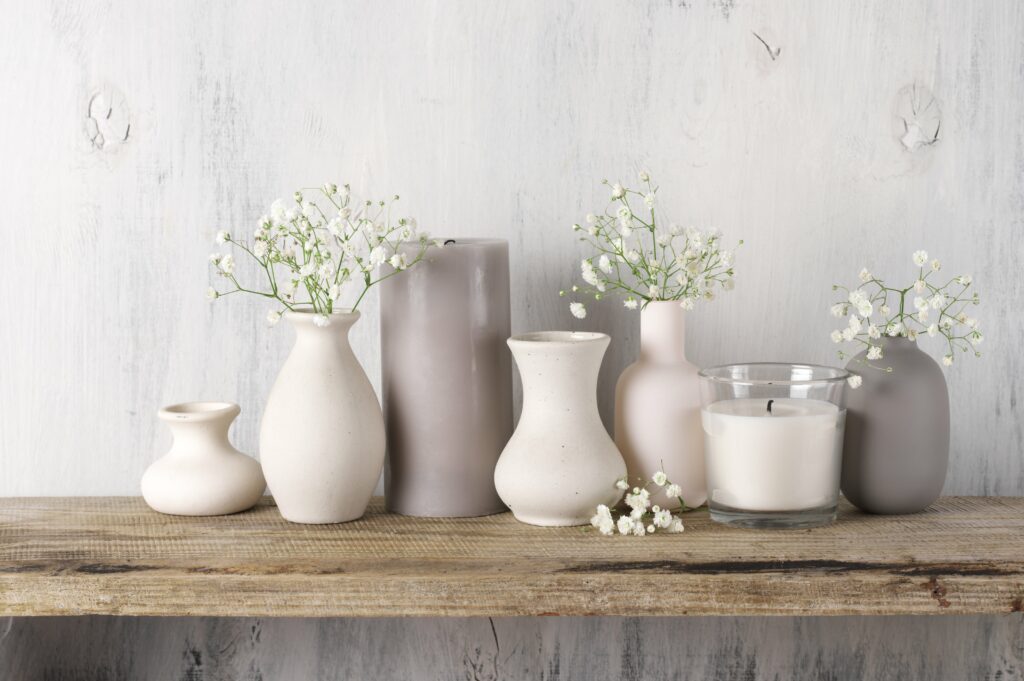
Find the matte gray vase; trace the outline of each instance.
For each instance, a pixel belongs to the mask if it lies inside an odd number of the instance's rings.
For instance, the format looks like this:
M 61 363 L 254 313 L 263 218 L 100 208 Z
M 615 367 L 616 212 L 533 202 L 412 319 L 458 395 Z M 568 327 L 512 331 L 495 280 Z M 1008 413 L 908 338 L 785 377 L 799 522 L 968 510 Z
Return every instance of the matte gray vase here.
M 922 511 L 939 497 L 945 481 L 949 455 L 949 401 L 945 377 L 939 365 L 914 342 L 901 338 L 882 338 L 878 342 L 883 351 L 883 359 L 870 362 L 875 366 L 892 367 L 891 373 L 864 365 L 866 351 L 855 357 L 847 366 L 848 370 L 863 377 L 861 388 L 847 391 L 847 412 L 841 483 L 842 492 L 849 501 L 864 511 L 881 514 L 904 514 Z

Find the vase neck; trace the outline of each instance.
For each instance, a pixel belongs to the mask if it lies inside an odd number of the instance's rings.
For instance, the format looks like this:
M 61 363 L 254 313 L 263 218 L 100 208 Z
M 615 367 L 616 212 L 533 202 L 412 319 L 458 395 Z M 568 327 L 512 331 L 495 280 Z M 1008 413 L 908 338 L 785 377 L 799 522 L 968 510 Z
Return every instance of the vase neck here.
M 190 457 L 207 457 L 212 453 L 222 452 L 226 447 L 230 447 L 228 433 L 231 421 L 225 420 L 220 422 L 169 424 L 173 439 L 172 451 L 175 455 Z
M 884 336 L 875 343 L 885 350 L 903 350 L 918 349 L 916 342 L 912 341 L 905 337 L 901 336 L 894 337 Z
M 574 334 L 554 332 L 514 337 L 509 343 L 518 366 L 523 385 L 523 418 L 562 418 L 568 409 L 583 419 L 595 418 L 599 420 L 596 393 L 599 370 L 610 339 L 604 334 Z M 539 337 L 556 335 L 583 337 L 579 340 L 565 341 L 560 338 L 544 339 Z M 520 340 L 532 336 L 535 340 Z
M 340 312 L 329 315 L 324 315 L 328 321 L 327 325 L 321 326 L 316 323 L 315 318 L 321 316 L 306 312 L 286 312 L 285 317 L 296 330 L 296 347 L 309 348 L 328 346 L 339 346 L 343 348 L 350 348 L 348 335 L 351 328 L 359 318 L 360 314 L 356 312 Z
M 661 363 L 685 362 L 685 311 L 677 301 L 652 301 L 641 311 L 641 358 L 646 361 Z
M 222 445 L 229 449 L 228 430 L 240 411 L 237 405 L 229 403 L 209 403 L 188 403 L 162 409 L 159 417 L 168 425 L 173 437 L 172 453 L 182 456 L 206 456 L 217 448 L 211 449 L 211 443 Z

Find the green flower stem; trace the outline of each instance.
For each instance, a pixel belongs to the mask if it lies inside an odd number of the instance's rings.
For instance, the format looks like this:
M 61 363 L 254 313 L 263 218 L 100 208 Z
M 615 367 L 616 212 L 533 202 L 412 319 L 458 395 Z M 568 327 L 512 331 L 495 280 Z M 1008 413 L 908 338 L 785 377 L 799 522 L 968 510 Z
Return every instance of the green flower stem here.
M 956 350 L 969 351 L 982 337 L 973 319 L 964 331 L 958 331 L 957 327 L 968 322 L 965 313 L 967 306 L 979 302 L 977 294 L 966 295 L 971 283 L 962 283 L 962 277 L 954 277 L 939 285 L 932 283 L 937 269 L 926 270 L 919 266 L 914 284 L 905 288 L 891 288 L 876 277 L 871 277 L 857 288 L 872 304 L 886 306 L 890 294 L 899 297 L 898 311 L 876 323 L 884 336 L 896 335 L 887 333 L 888 329 L 897 324 L 901 326 L 899 335 L 914 338 L 930 331 L 945 338 L 949 357 Z M 921 297 L 929 302 L 928 309 L 909 311 L 906 304 L 908 297 L 922 281 Z M 875 346 L 877 339 L 870 338 L 871 326 L 876 325 L 868 318 L 864 318 L 870 328 L 853 336 L 850 341 L 865 345 L 870 348 Z M 851 291 L 846 286 L 834 285 L 833 290 L 848 292 L 847 299 L 833 303 L 833 307 L 841 306 L 843 315 L 849 312 Z M 936 320 L 930 324 L 920 319 L 924 311 L 936 313 Z M 941 294 L 945 303 L 939 308 L 931 308 L 931 300 Z M 960 283 L 960 289 L 955 293 L 948 292 L 956 283 Z M 867 286 L 875 287 L 874 293 L 868 293 Z M 844 357 L 844 353 L 840 351 L 840 358 Z

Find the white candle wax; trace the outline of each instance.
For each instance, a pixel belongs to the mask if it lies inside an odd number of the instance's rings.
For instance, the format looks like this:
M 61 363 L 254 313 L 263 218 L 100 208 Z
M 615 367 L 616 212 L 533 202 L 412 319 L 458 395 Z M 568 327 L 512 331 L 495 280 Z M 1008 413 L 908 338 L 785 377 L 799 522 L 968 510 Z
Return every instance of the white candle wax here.
M 836 504 L 838 496 L 845 411 L 830 402 L 808 399 L 781 398 L 772 400 L 771 413 L 767 410 L 768 398 L 742 398 L 716 402 L 702 410 L 702 422 L 706 437 L 706 456 L 708 491 L 714 504 L 749 511 L 793 511 L 825 507 Z

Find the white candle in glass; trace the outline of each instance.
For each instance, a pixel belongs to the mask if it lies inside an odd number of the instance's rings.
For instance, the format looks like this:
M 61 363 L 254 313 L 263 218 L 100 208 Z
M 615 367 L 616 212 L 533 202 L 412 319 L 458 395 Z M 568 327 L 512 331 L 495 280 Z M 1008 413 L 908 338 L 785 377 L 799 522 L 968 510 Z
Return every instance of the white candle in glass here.
M 746 511 L 792 511 L 834 506 L 838 497 L 845 410 L 829 402 L 819 400 L 783 398 L 773 399 L 769 412 L 768 399 L 741 398 L 716 402 L 702 409 L 702 422 L 706 437 L 706 457 L 709 496 L 716 504 Z

